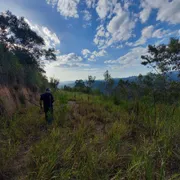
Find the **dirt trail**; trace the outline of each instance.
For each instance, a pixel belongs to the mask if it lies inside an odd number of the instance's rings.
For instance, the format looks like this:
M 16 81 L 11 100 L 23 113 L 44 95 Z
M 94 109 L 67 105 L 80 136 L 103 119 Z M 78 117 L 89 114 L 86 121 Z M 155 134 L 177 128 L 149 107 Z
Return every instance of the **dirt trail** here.
M 9 179 L 18 180 L 22 180 L 26 179 L 26 173 L 25 173 L 27 169 L 28 160 L 28 156 L 29 150 L 31 146 L 24 147 L 22 146 L 19 150 L 12 164 L 11 163 L 12 168 L 11 171 L 12 175 L 10 176 L 13 176 Z
M 16 155 L 9 164 L 9 172 L 6 173 L 2 180 L 7 180 L 5 179 L 12 180 L 23 180 L 27 179 L 27 175 L 28 169 L 27 169 L 29 161 L 29 155 L 31 147 L 40 141 L 48 132 L 47 127 L 42 125 L 40 128 L 40 130 L 42 133 L 40 137 L 29 137 L 31 138 L 27 139 L 27 142 L 21 144 L 19 149 Z M 78 108 L 78 105 L 76 101 L 68 101 L 68 106 L 72 108 Z M 0 179 L 1 180 L 1 177 Z
M 34 137 L 32 136 L 27 139 L 27 141 L 21 144 L 19 149 L 16 155 L 9 164 L 9 171 L 6 175 L 3 180 L 7 180 L 5 179 L 12 180 L 23 180 L 27 179 L 27 175 L 28 170 L 27 168 L 29 161 L 29 155 L 31 147 L 34 145 L 44 137 L 47 133 L 47 129 L 43 124 L 40 128 L 41 133 L 42 132 L 41 136 L 37 137 Z

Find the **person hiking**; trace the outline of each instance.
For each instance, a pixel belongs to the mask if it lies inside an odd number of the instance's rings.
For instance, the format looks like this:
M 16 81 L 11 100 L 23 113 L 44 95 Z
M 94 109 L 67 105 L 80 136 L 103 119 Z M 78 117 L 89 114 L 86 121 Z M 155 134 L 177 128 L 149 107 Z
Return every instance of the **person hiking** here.
M 43 94 L 41 94 L 40 99 L 40 103 L 41 111 L 44 107 L 45 117 L 45 118 L 49 125 L 50 124 L 51 124 L 53 120 L 53 108 L 54 98 L 52 94 L 50 89 L 48 88 L 47 88 L 45 93 Z

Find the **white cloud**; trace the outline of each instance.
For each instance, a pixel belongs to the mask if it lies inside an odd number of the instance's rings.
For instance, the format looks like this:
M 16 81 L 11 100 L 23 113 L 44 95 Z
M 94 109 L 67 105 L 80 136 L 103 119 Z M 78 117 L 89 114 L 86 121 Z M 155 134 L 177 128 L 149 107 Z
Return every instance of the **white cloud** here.
M 128 10 L 132 3 L 131 1 L 133 0 L 124 0 L 124 9 Z
M 60 44 L 60 41 L 56 34 L 51 32 L 47 27 L 42 27 L 43 32 L 46 36 L 47 38 L 48 36 L 48 40 L 49 39 L 53 42 L 53 46 L 57 45 L 55 44 Z
M 99 52 L 95 51 L 92 52 L 90 58 L 89 56 L 88 61 L 94 61 L 95 62 L 98 57 L 102 57 L 106 55 L 108 53 L 104 50 L 100 50 Z
M 107 28 L 108 31 L 111 35 L 112 36 L 108 43 L 108 45 L 112 45 L 112 44 L 120 41 L 124 41 L 129 39 L 132 35 L 132 30 L 135 26 L 135 22 L 130 19 L 130 15 L 128 11 L 124 11 L 121 7 L 120 4 L 117 4 L 116 8 L 117 14 L 115 17 L 114 16 L 108 25 Z
M 106 64 L 116 64 L 120 61 L 116 60 L 107 60 L 103 62 Z
M 98 46 L 100 49 L 104 47 L 106 43 L 107 39 L 110 35 L 106 30 L 104 26 L 103 25 L 99 25 L 97 28 L 97 32 L 94 38 L 94 40 L 93 40 L 96 45 L 98 45 Z
M 141 61 L 141 55 L 145 54 L 147 52 L 147 48 L 141 47 L 137 47 L 132 49 L 131 48 L 130 52 L 129 52 L 123 56 L 120 57 L 116 60 L 108 60 L 103 63 L 108 64 L 119 64 L 124 67 L 128 66 L 139 65 L 140 65 Z
M 87 58 L 90 53 L 91 55 L 91 52 L 87 49 L 83 49 L 81 52 L 84 57 Z
M 88 28 L 86 27 L 91 26 L 91 22 L 92 16 L 89 11 L 85 10 L 81 12 L 83 12 L 83 20 L 86 22 L 83 24 L 83 28 Z
M 71 68 L 80 67 L 78 68 L 85 67 L 90 67 L 90 65 L 85 63 L 83 63 L 83 59 L 82 57 L 77 55 L 74 53 L 68 53 L 70 54 L 59 55 L 57 56 L 57 60 L 52 62 L 53 61 L 47 61 L 46 64 L 46 68 L 49 67 L 56 67 Z
M 171 2 L 167 3 L 162 7 L 160 8 L 157 16 L 157 20 L 164 21 L 166 21 L 173 24 L 177 24 L 180 23 L 180 1 L 178 0 L 174 0 Z
M 91 26 L 91 22 L 87 22 L 81 26 L 84 28 L 86 28 Z
M 79 17 L 78 12 L 78 5 L 80 1 L 81 0 L 46 0 L 48 4 L 50 4 L 54 7 L 56 6 L 57 7 L 57 11 L 63 16 L 68 17 L 78 18 Z
M 135 22 L 130 20 L 129 13 L 127 11 L 123 11 L 121 7 L 119 5 L 119 10 L 117 15 L 111 20 L 107 27 L 108 32 L 112 35 L 112 37 L 110 41 L 113 41 L 109 43 L 111 44 L 110 45 L 115 42 L 127 40 L 132 36 L 132 30 L 135 26 Z
M 95 51 L 94 51 L 91 53 L 97 57 L 102 57 L 106 55 L 108 53 L 104 50 L 100 50 L 99 52 Z
M 95 60 L 97 60 L 95 55 L 93 53 L 88 59 L 88 61 L 95 62 L 97 61 Z
M 149 18 L 151 12 L 151 8 L 147 6 L 148 7 L 144 7 L 144 8 L 140 13 L 140 18 L 142 23 L 145 23 Z
M 133 45 L 133 43 L 131 42 L 126 42 L 125 45 L 132 47 Z
M 146 43 L 148 39 L 152 37 L 152 33 L 153 33 L 154 28 L 151 24 L 151 26 L 146 27 L 142 30 L 141 34 L 142 34 L 140 39 L 136 41 L 135 45 L 134 43 L 135 46 L 142 45 Z
M 100 18 L 100 19 L 104 19 L 109 13 L 111 14 L 113 10 L 115 5 L 116 5 L 117 1 L 118 0 L 99 0 L 97 4 L 96 11 Z
M 74 53 L 70 53 L 68 54 L 57 56 L 57 63 L 62 63 L 62 64 L 70 62 L 81 62 L 83 60 L 82 57 L 79 56 Z
M 147 27 L 146 27 L 142 30 L 142 34 L 140 38 L 134 43 L 134 46 L 137 46 L 142 45 L 146 43 L 148 39 L 152 38 L 156 38 L 160 39 L 163 38 L 165 39 L 170 37 L 171 36 L 176 36 L 174 37 L 178 36 L 178 30 L 172 31 L 168 30 L 164 30 L 161 28 L 154 31 L 154 27 L 152 25 Z M 158 41 L 158 43 L 160 42 L 162 41 Z
M 153 32 L 152 37 L 157 38 L 164 38 L 162 37 L 167 36 L 167 33 L 171 32 L 168 30 L 164 30 L 161 28 L 159 29 L 157 29 L 157 30 Z
M 141 47 L 136 47 L 138 48 L 134 48 L 129 51 L 131 52 L 129 52 L 125 55 L 119 58 L 119 63 L 123 65 L 124 65 L 140 64 L 141 62 L 141 56 L 147 52 L 147 48 Z
M 122 8 L 120 3 L 116 3 L 116 4 L 113 10 L 113 13 L 115 13 L 115 15 L 110 21 L 106 27 L 105 27 L 102 25 L 101 25 L 97 28 L 97 32 L 94 39 L 94 43 L 101 49 L 106 48 L 115 44 L 119 42 L 128 40 L 129 38 L 133 36 L 133 33 L 132 33 L 134 26 L 135 28 L 136 19 L 132 19 L 130 16 L 130 12 Z
M 84 14 L 83 19 L 86 21 L 90 21 L 92 17 L 92 16 L 89 11 L 85 10 L 83 12 Z
M 46 48 L 50 48 L 55 47 L 60 44 L 60 40 L 57 35 L 53 32 L 51 32 L 47 27 L 36 25 L 38 24 L 32 24 L 29 20 L 25 19 L 25 21 L 29 24 L 30 28 L 34 31 L 40 36 L 44 39 Z
M 96 0 L 86 0 L 86 4 L 88 8 L 95 8 Z
M 180 37 L 179 31 L 177 30 L 174 31 L 166 30 L 159 29 L 157 30 L 153 33 L 153 37 L 161 39 L 157 41 L 156 41 L 155 45 L 166 44 L 169 42 L 169 37 Z
M 122 49 L 124 47 L 121 43 L 120 45 L 115 46 L 116 49 Z
M 70 63 L 66 64 L 60 64 L 61 67 L 66 68 L 79 68 L 86 67 L 90 67 L 90 65 L 89 64 L 81 63 Z
M 94 63 L 97 59 L 97 58 L 105 56 L 107 53 L 105 50 L 95 51 L 92 52 L 87 49 L 83 49 L 81 52 L 83 56 L 83 57 L 88 59 L 88 61 L 94 61 Z
M 54 8 L 58 2 L 58 0 L 46 0 L 48 4 L 51 4 Z
M 156 20 L 158 20 L 164 22 L 169 22 L 171 24 L 176 24 L 180 23 L 180 13 L 179 9 L 180 5 L 180 1 L 178 0 L 171 0 L 173 1 L 165 0 L 158 0 L 154 1 L 150 0 L 142 0 L 141 5 L 142 8 L 143 6 L 143 9 L 140 14 L 140 18 L 142 22 L 146 22 L 148 20 L 150 13 L 152 9 L 157 9 L 157 15 Z
M 151 26 L 145 27 L 142 31 L 142 37 L 146 38 L 150 38 L 152 34 L 154 28 L 151 24 Z

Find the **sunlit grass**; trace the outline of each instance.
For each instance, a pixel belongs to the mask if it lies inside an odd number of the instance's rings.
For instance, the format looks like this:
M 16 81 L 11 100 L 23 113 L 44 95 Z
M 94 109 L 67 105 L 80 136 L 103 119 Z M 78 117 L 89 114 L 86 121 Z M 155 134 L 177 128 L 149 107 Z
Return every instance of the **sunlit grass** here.
M 51 126 L 47 126 L 44 119 L 44 116 L 40 114 L 36 108 L 29 109 L 23 114 L 17 114 L 12 120 L 1 119 L 1 143 L 0 154 L 2 158 L 1 165 L 1 173 L 6 175 L 9 170 L 8 163 L 13 161 L 20 147 L 26 146 L 30 149 L 27 155 L 28 161 L 24 174 L 27 179 L 41 179 L 45 180 L 54 179 L 76 179 L 80 180 L 89 179 L 117 180 L 122 179 L 145 179 L 149 180 L 158 179 L 178 179 L 180 171 L 179 165 L 180 161 L 180 107 L 176 106 L 175 108 L 170 105 L 162 104 L 158 104 L 154 105 L 143 100 L 131 102 L 122 101 L 118 105 L 114 105 L 113 100 L 98 96 L 87 95 L 80 93 L 70 93 L 59 91 L 55 93 L 55 100 L 54 121 Z

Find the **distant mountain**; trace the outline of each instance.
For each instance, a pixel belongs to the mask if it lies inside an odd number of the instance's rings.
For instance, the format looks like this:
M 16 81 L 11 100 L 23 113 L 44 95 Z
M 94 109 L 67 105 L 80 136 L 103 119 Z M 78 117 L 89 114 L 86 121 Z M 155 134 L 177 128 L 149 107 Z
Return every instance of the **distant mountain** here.
M 65 82 L 60 82 L 59 87 L 59 88 L 63 88 L 65 85 L 70 87 L 74 87 L 75 83 L 75 81 L 63 81 Z
M 117 85 L 120 79 L 124 80 L 125 82 L 127 80 L 131 82 L 136 80 L 137 78 L 137 76 L 130 76 L 132 77 L 120 78 L 114 78 L 115 85 Z M 65 85 L 70 87 L 74 87 L 75 85 L 75 81 L 63 81 L 65 82 L 60 82 L 59 87 L 59 88 L 63 88 Z M 97 88 L 102 85 L 104 80 L 96 80 L 94 84 L 93 88 Z
M 122 78 L 116 78 L 112 79 L 114 80 L 114 85 L 115 87 L 118 83 L 120 79 L 124 80 L 125 81 L 133 82 L 137 81 L 138 77 L 139 76 L 129 76 L 131 77 Z M 170 79 L 168 80 L 180 82 L 180 78 L 178 76 L 179 72 L 175 71 L 173 72 L 171 72 L 167 73 L 167 77 Z M 61 82 L 59 86 L 59 88 L 63 88 L 65 85 L 70 87 L 74 87 L 75 85 L 75 81 L 64 81 L 66 82 Z M 93 86 L 93 88 L 95 88 L 102 89 L 104 80 L 96 80 Z

